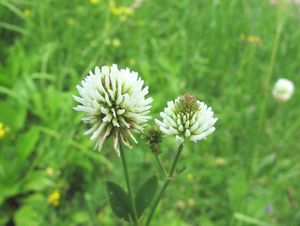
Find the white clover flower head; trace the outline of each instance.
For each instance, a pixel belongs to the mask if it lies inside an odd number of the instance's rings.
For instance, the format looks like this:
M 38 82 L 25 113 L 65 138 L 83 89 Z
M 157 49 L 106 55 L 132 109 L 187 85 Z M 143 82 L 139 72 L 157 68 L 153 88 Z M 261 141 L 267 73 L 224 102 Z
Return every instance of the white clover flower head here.
M 293 82 L 289 80 L 284 78 L 279 78 L 281 79 L 278 79 L 274 86 L 273 91 L 272 89 L 272 94 L 275 100 L 279 101 L 280 102 L 285 102 L 289 100 L 292 96 L 294 92 L 294 86 Z
M 158 125 L 162 133 L 175 136 L 177 144 L 179 145 L 185 142 L 186 139 L 196 142 L 206 138 L 209 135 L 215 131 L 214 125 L 218 119 L 213 117 L 214 113 L 211 107 L 209 107 L 204 103 L 200 101 L 194 96 L 189 94 L 185 94 L 174 101 L 169 101 L 166 108 L 160 114 L 162 121 L 155 119 L 156 124 Z
M 128 68 L 124 69 L 118 69 L 117 65 L 113 65 L 110 67 L 104 66 L 100 69 L 96 66 L 94 74 L 91 70 L 88 76 L 80 83 L 82 84 L 76 86 L 80 96 L 74 96 L 74 99 L 80 104 L 73 109 L 86 113 L 82 120 L 82 121 L 91 125 L 91 128 L 85 132 L 85 135 L 92 134 L 90 139 L 96 142 L 95 147 L 96 149 L 100 150 L 104 142 L 109 136 L 113 136 L 114 149 L 120 156 L 120 141 L 130 148 L 131 146 L 128 139 L 130 137 L 134 142 L 138 143 L 131 132 L 135 131 L 142 132 L 144 123 L 148 121 L 151 117 L 147 116 L 150 111 L 152 98 L 146 98 L 148 91 L 148 86 L 144 86 L 144 81 L 139 77 L 137 72 L 131 71 Z

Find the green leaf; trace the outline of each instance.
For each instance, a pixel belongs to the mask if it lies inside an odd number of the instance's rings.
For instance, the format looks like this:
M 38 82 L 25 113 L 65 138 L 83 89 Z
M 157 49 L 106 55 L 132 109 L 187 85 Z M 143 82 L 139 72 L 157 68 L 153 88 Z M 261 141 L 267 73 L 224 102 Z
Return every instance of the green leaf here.
M 45 171 L 35 171 L 31 173 L 24 182 L 22 189 L 24 191 L 41 191 L 45 189 L 50 187 L 54 187 L 55 185 L 54 181 L 51 180 Z
M 0 185 L 1 183 L 0 192 L 0 207 L 7 198 L 18 194 L 20 187 L 20 183 L 15 182 L 15 184 L 9 184 L 3 183 L 1 180 Z
M 243 214 L 241 213 L 236 213 L 238 212 L 234 213 L 234 218 L 238 219 L 238 220 L 252 225 L 263 226 L 273 226 L 273 224 L 265 222 L 259 220 Z
M 13 130 L 18 130 L 24 127 L 24 125 L 26 121 L 27 111 L 25 107 L 23 106 L 22 106 L 14 101 L 1 101 L 0 104 L 1 113 L 0 116 L 0 121 L 4 123 L 6 125 L 5 126 L 9 127 Z M 1 89 L 3 88 L 1 86 L 0 89 L 0 94 L 2 94 L 3 93 Z M 13 91 L 10 92 L 14 93 Z M 16 113 L 17 111 L 17 115 Z M 12 116 L 13 114 L 13 118 Z
M 157 176 L 153 176 L 148 179 L 142 185 L 138 190 L 135 197 L 135 206 L 136 204 L 138 218 L 140 218 L 143 212 L 147 207 L 151 201 L 154 196 L 155 192 L 157 188 L 158 182 Z
M 109 197 L 110 204 L 112 209 L 114 213 L 118 218 L 123 219 L 129 222 L 131 217 L 133 216 L 131 210 L 132 210 L 129 199 L 128 194 L 118 185 L 113 182 L 109 181 L 107 181 L 107 189 Z
M 77 222 L 76 223 L 76 225 L 81 224 L 86 224 L 90 221 L 90 217 L 88 213 L 84 211 L 78 211 L 72 214 L 72 216 L 73 221 Z
M 14 217 L 14 221 L 16 226 L 29 226 L 27 225 L 34 226 L 38 226 L 42 225 L 42 219 L 40 214 L 31 206 L 22 206 L 16 213 Z
M 22 161 L 24 160 L 31 154 L 35 147 L 39 139 L 39 134 L 40 136 L 39 130 L 36 128 L 34 127 L 31 129 L 19 138 L 17 144 L 16 148 L 17 150 L 17 155 L 20 161 Z
M 229 180 L 228 181 L 227 192 L 228 194 L 231 207 L 234 211 L 240 209 L 243 201 L 246 195 L 247 191 L 247 182 L 246 173 L 242 170 L 238 170 L 240 171 L 235 172 L 235 174 L 231 176 Z

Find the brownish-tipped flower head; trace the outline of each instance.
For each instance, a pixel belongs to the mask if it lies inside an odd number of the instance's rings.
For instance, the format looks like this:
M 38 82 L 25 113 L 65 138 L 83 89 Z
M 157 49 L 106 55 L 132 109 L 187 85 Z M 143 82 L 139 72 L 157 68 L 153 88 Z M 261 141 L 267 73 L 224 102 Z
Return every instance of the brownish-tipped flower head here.
M 215 129 L 214 125 L 217 120 L 214 116 L 212 109 L 202 102 L 201 102 L 194 96 L 190 94 L 186 94 L 173 101 L 169 101 L 166 108 L 160 114 L 162 121 L 156 119 L 155 121 L 163 134 L 176 136 L 175 137 L 178 145 L 184 143 L 186 139 L 197 142 L 205 138 L 212 133 Z

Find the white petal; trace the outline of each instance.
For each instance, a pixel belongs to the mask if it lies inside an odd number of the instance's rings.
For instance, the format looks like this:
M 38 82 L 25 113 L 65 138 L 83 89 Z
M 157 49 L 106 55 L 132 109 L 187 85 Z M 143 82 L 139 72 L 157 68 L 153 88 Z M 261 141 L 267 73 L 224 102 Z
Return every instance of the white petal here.
M 185 137 L 189 137 L 191 134 L 189 130 L 190 129 L 186 129 L 185 133 Z
M 172 135 L 172 132 L 171 132 L 167 129 L 162 126 L 160 127 L 159 127 L 162 133 L 166 134 L 167 135 Z
M 155 124 L 156 122 L 157 126 L 160 126 L 165 127 L 165 124 L 157 119 L 155 119 Z
M 117 115 L 121 115 L 125 113 L 126 110 L 124 109 L 120 109 L 118 110 L 117 111 Z
M 98 138 L 99 138 L 100 135 L 103 131 L 107 124 L 108 123 L 102 123 L 100 127 L 99 125 L 99 128 L 95 131 L 90 139 L 93 140 L 94 140 Z
M 209 135 L 215 131 L 215 128 L 213 127 L 208 130 L 198 135 L 194 135 L 190 136 L 190 140 L 196 142 L 201 140 L 205 138 Z
M 114 116 L 110 113 L 108 113 L 102 120 L 105 122 L 110 122 L 113 117 Z

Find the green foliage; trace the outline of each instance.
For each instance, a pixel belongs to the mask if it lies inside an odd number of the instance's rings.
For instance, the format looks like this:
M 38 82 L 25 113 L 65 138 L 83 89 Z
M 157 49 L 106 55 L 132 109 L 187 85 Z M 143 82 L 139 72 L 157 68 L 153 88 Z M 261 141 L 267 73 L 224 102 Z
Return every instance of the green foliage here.
M 299 225 L 300 219 L 299 203 L 300 145 L 298 141 L 300 124 L 299 92 L 300 76 L 300 56 L 299 5 L 284 0 L 281 5 L 271 5 L 268 0 L 241 1 L 237 0 L 220 0 L 182 1 L 172 0 L 144 1 L 125 22 L 111 12 L 108 1 L 102 0 L 94 5 L 88 0 L 9 1 L 1 0 L 0 7 L 0 121 L 10 128 L 0 140 L 0 225 L 6 225 L 10 222 L 16 225 L 38 225 L 73 226 L 124 225 L 128 222 L 116 222 L 108 203 L 105 180 L 123 181 L 120 162 L 112 150 L 110 143 L 105 144 L 101 153 L 94 151 L 89 139 L 82 134 L 86 127 L 80 123 L 81 115 L 72 110 L 76 84 L 95 66 L 114 63 L 136 70 L 149 86 L 150 94 L 153 98 L 152 116 L 157 117 L 167 101 L 189 92 L 212 107 L 219 119 L 216 125 L 216 132 L 205 141 L 195 144 L 188 144 L 183 153 L 183 164 L 188 168 L 174 181 L 158 210 L 153 225 L 160 225 L 227 226 L 246 226 L 263 224 L 292 226 Z M 133 149 L 127 152 L 134 189 L 147 175 L 156 173 L 158 168 L 152 161 L 152 152 L 146 151 L 144 142 L 140 141 Z M 285 77 L 293 81 L 296 88 L 294 96 L 289 102 L 280 104 L 273 100 L 271 94 L 272 86 L 279 77 Z M 166 138 L 160 145 L 166 150 L 159 155 L 168 166 L 173 156 L 174 140 Z M 57 188 L 61 193 L 60 205 L 54 208 L 46 199 Z M 131 6 L 132 0 L 115 0 L 118 6 Z M 259 42 L 249 42 L 249 36 L 255 36 Z M 112 45 L 114 39 L 120 40 L 120 46 Z
M 41 225 L 42 221 L 40 220 L 42 220 L 37 212 L 30 206 L 24 206 L 18 210 L 15 216 L 14 220 L 16 224 L 16 226 L 24 226 L 28 225 L 37 226 Z
M 137 209 L 137 213 L 138 217 L 141 217 L 144 211 L 149 205 L 151 201 L 154 197 L 156 190 L 157 190 L 158 180 L 157 176 L 152 176 L 145 181 L 137 191 L 135 197 L 135 205 Z
M 107 182 L 107 188 L 110 204 L 113 211 L 118 218 L 123 219 L 127 221 L 131 221 L 133 215 L 132 211 L 132 207 L 131 207 L 128 195 L 120 186 L 112 182 L 108 181 Z
M 18 139 L 16 147 L 16 154 L 20 160 L 20 162 L 21 162 L 25 161 L 32 152 L 39 138 L 39 131 L 38 129 L 33 127 L 32 129 L 27 132 L 22 136 Z
M 30 162 L 29 158 L 33 151 L 38 141 L 39 137 L 39 130 L 33 126 L 32 128 L 18 139 L 17 143 L 13 146 L 5 146 L 6 149 L 10 150 L 10 153 L 2 153 L 1 158 L 2 174 L 0 174 L 0 182 L 2 185 L 0 189 L 0 204 L 7 198 L 18 194 L 19 193 L 25 193 L 29 191 L 35 190 L 41 186 L 42 181 L 47 180 L 47 175 L 43 174 L 38 174 L 38 172 L 32 172 L 32 168 L 34 165 L 30 166 Z M 14 157 L 11 161 L 10 159 L 12 154 Z

